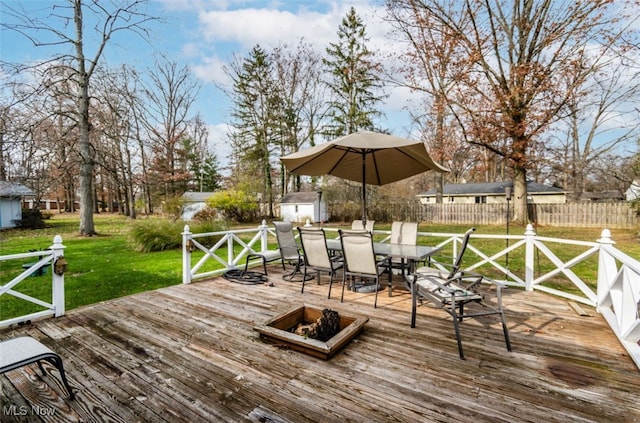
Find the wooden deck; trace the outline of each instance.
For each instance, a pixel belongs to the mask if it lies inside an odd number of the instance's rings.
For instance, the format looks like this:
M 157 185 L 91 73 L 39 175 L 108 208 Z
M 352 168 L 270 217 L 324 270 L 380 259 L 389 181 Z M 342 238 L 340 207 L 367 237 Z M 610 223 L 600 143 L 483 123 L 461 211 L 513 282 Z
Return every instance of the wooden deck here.
M 42 376 L 35 364 L 0 376 L 2 407 L 1 421 L 186 422 L 469 422 L 640 422 L 640 373 L 600 316 L 590 309 L 592 316 L 581 316 L 565 301 L 544 294 L 508 289 L 505 302 L 514 351 L 507 352 L 498 322 L 465 321 L 461 328 L 467 361 L 459 360 L 450 317 L 441 310 L 420 306 L 416 329 L 410 329 L 410 293 L 397 288 L 391 298 L 381 290 L 378 309 L 374 309 L 372 294 L 347 293 L 344 303 L 326 299 L 328 277 L 323 275 L 323 286 L 310 281 L 301 295 L 299 283 L 282 281 L 277 265 L 269 267 L 274 286 L 237 284 L 221 278 L 175 286 L 69 311 L 66 316 L 0 331 L 0 339 L 24 335 L 35 337 L 61 355 L 77 399 L 68 401 L 54 366 L 44 365 L 48 375 Z M 286 310 L 302 303 L 333 309 L 351 316 L 368 316 L 364 331 L 328 362 L 262 342 L 252 327 Z

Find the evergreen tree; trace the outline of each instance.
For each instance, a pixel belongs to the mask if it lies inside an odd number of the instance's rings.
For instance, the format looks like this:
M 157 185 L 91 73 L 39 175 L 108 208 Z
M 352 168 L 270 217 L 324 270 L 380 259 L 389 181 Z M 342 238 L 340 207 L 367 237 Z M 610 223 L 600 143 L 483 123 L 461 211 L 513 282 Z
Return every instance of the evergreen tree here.
M 329 57 L 322 61 L 332 76 L 328 85 L 334 96 L 329 114 L 332 121 L 325 131 L 327 135 L 334 137 L 348 134 L 361 130 L 375 130 L 374 120 L 382 114 L 376 107 L 385 96 L 381 92 L 381 64 L 375 61 L 374 55 L 366 46 L 367 38 L 364 24 L 352 7 L 340 24 L 338 31 L 339 42 L 330 44 L 326 51 Z
M 271 65 L 268 54 L 257 44 L 245 59 L 231 71 L 231 77 L 233 81 L 232 99 L 233 103 L 232 116 L 235 131 L 230 135 L 236 160 L 234 171 L 236 181 L 254 181 L 251 188 L 255 190 L 268 203 L 270 216 L 274 215 L 273 210 L 272 167 L 270 161 L 270 155 L 278 136 L 278 117 L 282 105 L 274 85 Z
M 189 178 L 187 189 L 191 191 L 209 192 L 216 191 L 222 188 L 221 177 L 219 170 L 220 166 L 216 154 L 212 152 L 207 147 L 199 148 L 193 140 L 190 138 L 185 141 L 185 147 L 187 163 L 187 167 Z

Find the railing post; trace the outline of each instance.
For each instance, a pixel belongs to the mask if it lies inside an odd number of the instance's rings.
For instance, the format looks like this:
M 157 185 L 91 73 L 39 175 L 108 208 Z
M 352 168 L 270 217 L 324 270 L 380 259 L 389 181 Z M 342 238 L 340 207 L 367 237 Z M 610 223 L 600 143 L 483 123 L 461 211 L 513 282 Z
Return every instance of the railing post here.
M 65 246 L 62 243 L 62 238 L 60 235 L 56 235 L 53 240 L 53 244 L 50 248 L 52 252 L 51 270 L 52 278 L 52 302 L 54 314 L 55 317 L 59 317 L 65 315 L 65 303 L 64 280 L 64 271 L 67 268 L 59 262 L 57 267 L 55 263 L 59 260 L 64 260 L 64 250 Z
M 183 275 L 182 280 L 183 284 L 187 284 L 191 283 L 191 241 L 191 234 L 189 225 L 185 225 L 184 230 L 182 234 L 182 273 Z
M 611 306 L 611 302 L 609 294 L 612 284 L 618 272 L 616 261 L 612 255 L 607 253 L 607 246 L 614 245 L 615 243 L 611 238 L 611 233 L 609 229 L 603 229 L 601 236 L 597 241 L 600 245 L 598 261 L 597 294 L 597 305 L 596 309 L 600 312 L 600 307 L 606 307 Z
M 535 246 L 534 240 L 536 233 L 532 225 L 528 224 L 524 233 L 525 239 L 525 289 L 528 291 L 533 291 L 533 286 L 535 262 L 534 256 Z
M 263 219 L 260 226 L 259 225 L 259 230 L 261 234 L 261 252 L 266 252 L 268 249 L 268 227 L 266 222 L 267 221 Z

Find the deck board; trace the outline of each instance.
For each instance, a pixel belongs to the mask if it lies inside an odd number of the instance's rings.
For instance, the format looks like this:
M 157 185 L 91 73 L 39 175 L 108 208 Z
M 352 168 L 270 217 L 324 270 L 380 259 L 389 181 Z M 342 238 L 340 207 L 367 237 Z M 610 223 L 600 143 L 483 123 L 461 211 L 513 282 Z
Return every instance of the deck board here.
M 45 364 L 46 377 L 33 365 L 6 373 L 0 380 L 3 403 L 1 421 L 188 422 L 362 422 L 455 422 L 466 421 L 489 422 L 640 422 L 637 394 L 640 390 L 640 373 L 601 317 L 589 308 L 590 316 L 580 316 L 567 301 L 542 293 L 508 289 L 504 299 L 514 352 L 506 351 L 500 325 L 495 319 L 465 321 L 460 327 L 467 360 L 459 360 L 450 315 L 426 305 L 418 308 L 417 328 L 410 329 L 410 294 L 398 287 L 390 298 L 385 290 L 379 293 L 377 310 L 373 308 L 372 294 L 345 293 L 345 302 L 340 304 L 338 284 L 328 300 L 326 278 L 320 286 L 310 280 L 300 295 L 300 283 L 282 281 L 281 266 L 269 266 L 273 286 L 236 284 L 220 278 L 169 287 L 68 311 L 65 316 L 1 330 L 0 339 L 24 335 L 34 336 L 61 356 L 77 399 L 68 401 L 55 367 Z M 253 327 L 301 303 L 331 308 L 347 315 L 369 317 L 364 331 L 331 359 L 326 361 L 262 342 Z

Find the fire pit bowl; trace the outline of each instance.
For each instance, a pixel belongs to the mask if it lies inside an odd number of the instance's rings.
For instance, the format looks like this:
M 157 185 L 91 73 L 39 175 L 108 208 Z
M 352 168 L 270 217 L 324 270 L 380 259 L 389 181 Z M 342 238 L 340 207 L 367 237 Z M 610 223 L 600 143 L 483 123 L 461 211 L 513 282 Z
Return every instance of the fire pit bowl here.
M 365 324 L 369 319 L 365 317 L 361 318 L 350 317 L 339 313 L 340 321 L 340 331 L 326 342 L 321 341 L 296 334 L 291 331 L 301 323 L 306 324 L 314 322 L 321 316 L 323 308 L 307 305 L 302 305 L 293 308 L 269 320 L 265 324 L 254 327 L 262 339 L 271 344 L 285 347 L 326 360 L 330 358 L 361 332 Z

